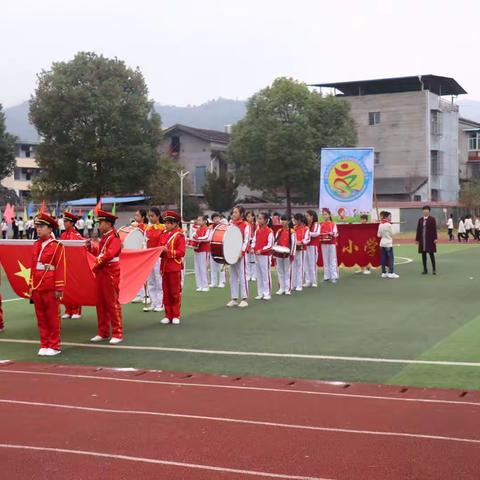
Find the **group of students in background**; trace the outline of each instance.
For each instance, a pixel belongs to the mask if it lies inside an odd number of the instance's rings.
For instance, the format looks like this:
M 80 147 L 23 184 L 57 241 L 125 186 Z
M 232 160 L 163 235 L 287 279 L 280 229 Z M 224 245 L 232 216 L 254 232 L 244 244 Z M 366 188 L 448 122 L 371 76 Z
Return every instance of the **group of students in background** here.
M 480 217 L 476 215 L 474 221 L 470 214 L 460 217 L 458 224 L 457 233 L 457 238 L 458 242 L 468 242 L 470 235 L 474 241 L 475 240 L 480 241 Z M 454 221 L 452 213 L 447 221 L 447 228 L 450 242 L 455 240 L 454 235 Z

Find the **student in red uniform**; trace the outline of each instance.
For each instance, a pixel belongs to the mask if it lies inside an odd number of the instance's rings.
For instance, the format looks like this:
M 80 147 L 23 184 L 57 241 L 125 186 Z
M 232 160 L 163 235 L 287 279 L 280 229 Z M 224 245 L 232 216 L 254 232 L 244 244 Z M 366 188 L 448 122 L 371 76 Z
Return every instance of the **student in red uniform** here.
M 196 222 L 196 228 L 192 237 L 196 245 L 194 249 L 194 264 L 196 285 L 199 292 L 209 292 L 208 273 L 208 266 L 210 254 L 210 241 L 211 231 L 208 227 L 208 216 L 198 216 Z
M 310 231 L 306 224 L 306 220 L 303 214 L 298 213 L 293 216 L 294 229 L 296 238 L 296 251 L 292 271 L 292 289 L 296 291 L 302 291 L 303 285 L 305 253 L 306 247 L 310 242 Z
M 253 239 L 251 243 L 251 247 L 255 255 L 256 274 L 257 286 L 257 295 L 256 299 L 271 300 L 271 261 L 272 249 L 274 242 L 273 230 L 269 226 L 270 216 L 266 213 L 259 213 L 257 220 L 257 227 Z
M 324 208 L 323 211 L 323 216 L 324 220 L 321 224 L 321 232 L 322 242 L 321 246 L 324 269 L 324 281 L 327 282 L 336 283 L 338 278 L 337 254 L 336 249 L 338 233 L 337 225 L 332 221 L 330 209 Z
M 245 215 L 245 221 L 249 224 L 250 228 L 251 236 L 252 237 L 246 251 L 245 257 L 246 265 L 246 273 L 247 281 L 256 281 L 256 257 L 252 248 L 251 243 L 253 239 L 253 235 L 256 229 L 256 217 L 254 211 L 248 211 Z
M 179 227 L 181 220 L 180 215 L 173 211 L 165 211 L 163 214 L 165 225 L 165 231 L 160 242 L 163 247 L 161 255 L 161 267 L 163 290 L 163 299 L 165 310 L 165 318 L 161 320 L 161 324 L 170 324 L 180 325 L 183 260 L 185 256 L 186 244 L 185 236 L 183 230 Z
M 63 232 L 60 237 L 60 240 L 83 240 L 84 238 L 77 230 L 75 227 L 76 222 L 80 219 L 80 217 L 69 212 L 64 212 L 64 218 L 63 216 L 65 230 Z M 78 319 L 82 317 L 81 310 L 81 306 L 73 305 L 65 305 L 65 314 L 61 317 L 64 319 Z
M 60 308 L 60 302 L 64 292 L 66 271 L 65 266 L 65 253 L 63 244 L 55 239 L 53 232 L 59 226 L 54 218 L 45 213 L 41 213 L 35 218 L 35 223 L 38 239 L 34 242 L 33 249 L 30 283 L 30 298 L 34 305 L 40 337 L 40 348 L 37 355 L 44 356 L 54 356 L 60 353 L 60 333 L 61 329 Z
M 146 304 L 143 309 L 144 312 L 148 312 L 152 311 L 156 312 L 160 312 L 164 310 L 163 303 L 163 291 L 161 274 L 160 270 L 161 266 L 161 259 L 160 255 L 152 270 L 147 282 L 149 295 L 151 299 L 151 303 L 148 307 Z M 151 207 L 148 213 L 150 223 L 147 226 L 145 232 L 147 248 L 155 248 L 161 246 L 161 238 L 165 230 L 165 226 L 161 217 L 160 210 L 156 207 Z
M 91 239 L 87 239 L 86 244 L 87 249 L 97 257 L 93 269 L 96 285 L 96 303 L 98 330 L 96 335 L 90 340 L 95 343 L 108 340 L 111 334 L 110 344 L 119 344 L 123 339 L 122 311 L 119 299 L 120 265 L 121 241 L 114 226 L 117 216 L 99 209 L 97 214 L 98 230 L 102 236 L 98 245 L 92 244 Z
M 143 232 L 144 236 L 148 226 L 149 219 L 148 221 L 147 211 L 144 209 L 140 209 L 135 212 L 134 216 L 134 220 L 131 222 L 131 226 L 137 228 Z M 146 294 L 145 286 L 140 289 L 140 290 L 132 301 L 132 303 L 141 303 L 150 304 L 151 300 Z
M 279 290 L 275 293 L 278 295 L 291 295 L 292 281 L 292 263 L 295 256 L 296 246 L 296 240 L 295 231 L 289 227 L 289 219 L 287 215 L 282 215 L 280 220 L 281 220 L 282 229 L 277 230 L 275 237 L 275 245 L 288 248 L 291 252 L 283 254 L 274 252 L 273 254 L 276 258 L 278 280 L 279 282 Z
M 305 263 L 304 272 L 305 280 L 304 287 L 317 287 L 317 269 L 318 251 L 320 243 L 320 226 L 318 222 L 318 214 L 313 210 L 307 210 L 306 215 L 305 216 L 310 233 L 310 241 L 305 250 Z
M 225 287 L 225 266 L 217 262 L 213 258 L 210 254 L 210 283 L 209 287 L 212 288 L 216 287 L 223 288 Z M 211 216 L 212 223 L 209 228 L 210 228 L 210 241 L 213 234 L 214 229 L 220 224 L 222 216 L 218 213 L 213 213 Z

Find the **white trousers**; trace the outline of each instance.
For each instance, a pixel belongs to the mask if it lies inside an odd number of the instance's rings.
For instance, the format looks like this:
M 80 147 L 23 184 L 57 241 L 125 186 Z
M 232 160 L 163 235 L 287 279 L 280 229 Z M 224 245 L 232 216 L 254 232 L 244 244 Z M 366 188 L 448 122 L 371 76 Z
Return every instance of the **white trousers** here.
M 255 263 L 256 261 L 256 255 L 253 253 L 248 253 L 245 255 L 246 259 L 246 270 L 247 280 L 251 280 L 255 279 L 256 271 Z
M 298 249 L 295 253 L 295 256 L 292 268 L 292 289 L 302 288 L 303 284 L 304 263 L 305 251 L 299 251 Z
M 305 253 L 305 262 L 304 269 L 305 283 L 312 284 L 317 284 L 317 270 L 318 250 L 317 246 L 307 246 Z
M 231 299 L 244 299 L 248 298 L 248 284 L 246 276 L 246 259 L 244 255 L 234 264 L 230 265 L 230 277 Z
M 196 284 L 197 288 L 208 288 L 208 265 L 210 256 L 209 252 L 194 252 L 194 264 L 195 276 Z
M 323 262 L 324 268 L 324 279 L 327 280 L 337 279 L 338 277 L 337 253 L 336 249 L 336 245 L 323 244 L 321 245 L 322 251 Z
M 257 292 L 259 296 L 271 296 L 271 255 L 256 255 L 256 260 L 255 264 L 256 268 L 256 274 Z
M 280 290 L 284 292 L 290 292 L 292 287 L 292 265 L 289 257 L 283 258 L 276 257 L 276 263 L 277 273 Z
M 210 257 L 210 274 L 211 282 L 210 280 L 211 285 L 215 286 L 219 286 L 221 284 L 225 285 L 226 279 L 225 270 L 225 266 L 215 261 L 211 255 Z
M 163 292 L 161 270 L 160 272 L 161 264 L 161 259 L 159 258 L 151 272 L 147 282 L 148 284 L 148 290 L 151 300 L 151 304 L 153 308 L 161 308 L 163 304 Z

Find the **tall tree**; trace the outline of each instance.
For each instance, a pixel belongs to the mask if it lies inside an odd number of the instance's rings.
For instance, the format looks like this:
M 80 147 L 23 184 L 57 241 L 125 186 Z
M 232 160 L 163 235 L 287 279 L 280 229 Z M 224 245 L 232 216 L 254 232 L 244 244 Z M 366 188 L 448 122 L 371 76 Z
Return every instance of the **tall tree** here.
M 206 181 L 203 190 L 206 201 L 211 209 L 220 212 L 224 212 L 231 209 L 234 205 L 238 194 L 238 184 L 233 175 L 226 169 L 221 169 L 218 175 L 214 172 L 207 172 L 206 177 Z
M 110 59 L 94 53 L 80 52 L 71 61 L 54 63 L 50 70 L 41 72 L 38 76 L 38 86 L 30 101 L 30 119 L 43 139 L 37 149 L 37 161 L 43 172 L 36 180 L 36 190 L 49 198 L 63 198 L 92 195 L 98 198 L 107 193 L 116 194 L 139 192 L 145 188 L 147 178 L 158 163 L 158 147 L 161 140 L 161 130 L 160 117 L 153 111 L 153 102 L 149 101 L 147 88 L 141 72 L 127 67 L 124 62 L 116 58 Z
M 459 199 L 461 204 L 466 207 L 470 209 L 476 209 L 480 207 L 480 181 L 477 179 L 473 179 L 473 180 L 462 182 L 460 186 Z
M 319 152 L 322 147 L 353 146 L 356 142 L 356 135 L 352 119 L 349 114 L 349 105 L 344 101 L 335 97 L 323 97 L 309 90 L 305 84 L 283 77 L 275 80 L 272 85 L 261 90 L 248 100 L 246 117 L 234 126 L 227 159 L 234 166 L 237 180 L 252 188 L 277 194 L 281 193 L 286 200 L 288 213 L 291 212 L 292 195 L 308 200 L 318 199 L 319 173 Z
M 12 174 L 14 170 L 15 166 L 15 143 L 18 138 L 6 131 L 5 120 L 5 116 L 2 105 L 0 103 L 0 179 L 1 179 Z

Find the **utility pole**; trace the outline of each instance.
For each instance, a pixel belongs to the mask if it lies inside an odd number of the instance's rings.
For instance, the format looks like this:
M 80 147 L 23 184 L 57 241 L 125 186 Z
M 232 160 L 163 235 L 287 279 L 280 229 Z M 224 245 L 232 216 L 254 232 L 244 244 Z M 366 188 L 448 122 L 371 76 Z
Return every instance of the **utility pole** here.
M 181 222 L 183 222 L 183 190 L 184 178 L 191 172 L 182 170 L 180 172 L 176 171 L 179 176 L 180 180 L 180 212 Z

